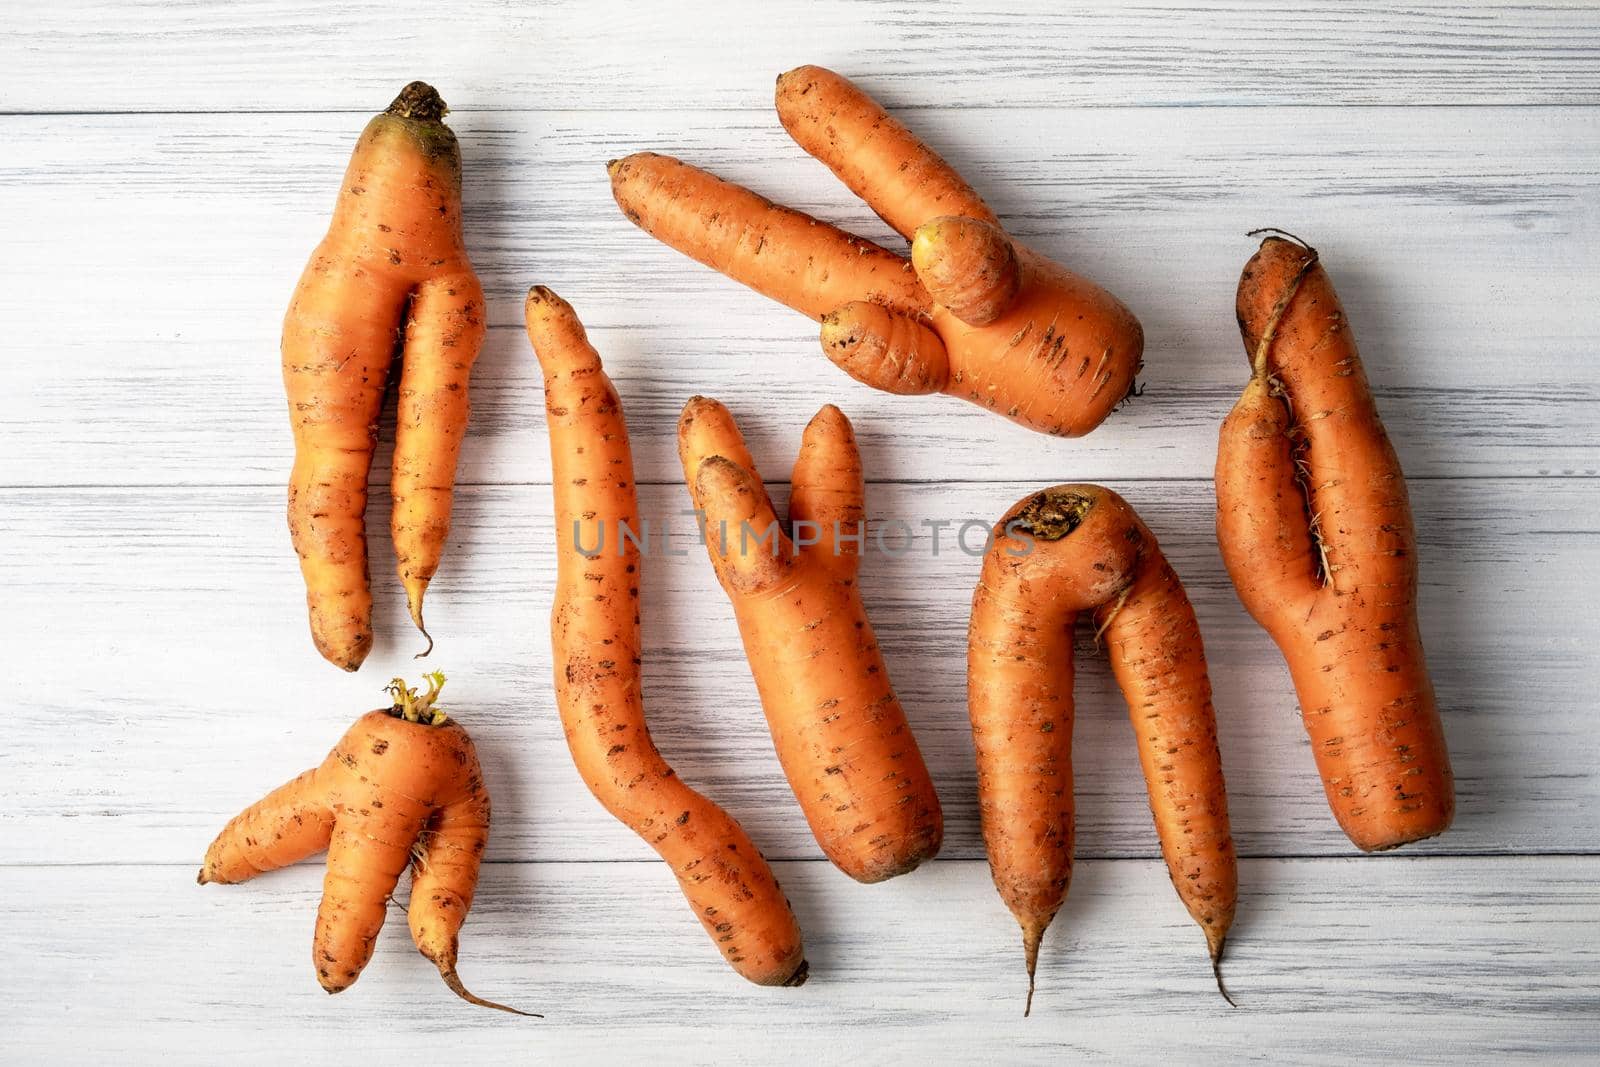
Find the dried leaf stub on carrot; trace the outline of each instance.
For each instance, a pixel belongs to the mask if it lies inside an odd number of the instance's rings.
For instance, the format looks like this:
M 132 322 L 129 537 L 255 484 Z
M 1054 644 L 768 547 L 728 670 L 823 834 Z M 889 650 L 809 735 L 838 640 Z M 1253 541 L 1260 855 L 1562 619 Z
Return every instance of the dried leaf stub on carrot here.
M 572 307 L 549 289 L 537 286 L 526 296 L 525 313 L 528 336 L 542 367 L 551 452 L 559 574 L 551 616 L 552 659 L 558 707 L 569 749 L 585 784 L 610 813 L 647 841 L 671 867 L 691 908 L 726 959 L 741 976 L 761 985 L 798 986 L 808 973 L 798 924 L 771 868 L 740 825 L 727 812 L 680 780 L 658 751 L 648 730 L 641 689 L 640 546 L 622 531 L 641 532 L 629 439 L 621 402 Z M 602 538 L 598 552 L 579 547 Z
M 608 164 L 614 197 L 625 215 L 657 240 L 821 322 L 821 344 L 828 357 L 858 381 L 899 395 L 943 392 L 966 399 L 1035 430 L 1074 437 L 1093 430 L 1131 391 L 1144 346 L 1141 324 L 1115 297 L 1008 237 L 990 208 L 952 168 L 849 80 L 820 67 L 805 66 L 779 77 L 775 101 L 782 124 L 803 149 L 823 162 L 912 245 L 909 259 L 672 158 L 645 152 Z
M 981 824 L 995 885 L 1022 928 L 1031 1007 L 1037 956 L 1043 934 L 1066 899 L 1072 870 L 1075 814 L 1071 757 L 1073 721 L 1073 627 L 1078 614 L 1091 611 L 1128 708 L 1163 856 L 1180 899 L 1205 934 L 1220 991 L 1220 960 L 1236 906 L 1237 872 L 1208 674 L 1198 624 L 1185 591 L 1149 529 L 1119 495 L 1096 485 L 1062 485 L 1020 500 L 1000 521 L 975 591 L 969 630 L 968 698 L 977 762 Z
M 446 107 L 434 88 L 416 81 L 405 88 L 386 112 L 370 120 L 352 155 L 329 228 L 298 283 L 284 322 L 281 360 L 296 447 L 288 494 L 288 522 L 304 575 L 313 640 L 324 658 L 346 670 L 357 670 L 372 648 L 372 612 L 364 518 L 379 417 L 393 358 L 401 361 L 395 448 L 391 472 L 392 536 L 411 617 L 426 637 L 422 609 L 426 587 L 436 572 L 449 531 L 453 481 L 468 417 L 468 379 L 484 335 L 483 292 L 467 258 L 462 236 L 460 155 L 454 135 L 442 120 Z
M 1418 627 L 1416 540 L 1403 473 L 1377 411 L 1348 322 L 1314 248 L 1271 235 L 1245 267 L 1238 289 L 1237 313 L 1253 375 L 1221 429 L 1216 469 L 1217 537 L 1227 568 L 1246 610 L 1271 634 L 1287 661 L 1329 803 L 1344 833 L 1363 851 L 1385 850 L 1436 835 L 1449 828 L 1454 812 L 1454 781 Z
M 706 542 L 716 574 L 731 602 L 780 762 L 819 845 L 837 867 L 860 882 L 877 882 L 909 871 L 938 853 L 943 833 L 942 813 L 934 787 L 886 669 L 856 583 L 865 502 L 861 462 L 850 423 L 836 407 L 825 406 L 807 426 L 792 477 L 789 528 L 780 526 L 764 485 L 729 411 L 716 401 L 697 396 L 687 403 L 679 421 L 679 453 L 694 505 L 703 515 Z
M 470 736 L 436 703 L 445 677 L 436 671 L 421 695 L 397 679 L 389 686 L 394 705 L 365 714 L 348 730 L 321 765 L 291 780 L 233 818 L 208 848 L 198 883 L 239 883 L 327 850 L 327 872 L 313 940 L 313 959 L 320 985 L 331 994 L 351 986 L 369 961 L 401 873 L 409 866 L 413 876 L 407 914 L 413 941 L 456 994 L 473 1004 L 528 1015 L 467 992 L 456 971 L 460 931 L 473 899 L 490 824 L 490 800 Z

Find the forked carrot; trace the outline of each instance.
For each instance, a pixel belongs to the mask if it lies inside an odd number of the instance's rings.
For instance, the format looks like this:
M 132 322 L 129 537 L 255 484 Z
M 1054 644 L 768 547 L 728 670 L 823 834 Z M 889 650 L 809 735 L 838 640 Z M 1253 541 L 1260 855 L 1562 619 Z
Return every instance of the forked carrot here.
M 1351 842 L 1365 851 L 1384 850 L 1440 834 L 1452 821 L 1455 803 L 1452 771 L 1418 626 L 1416 539 L 1404 476 L 1380 419 L 1345 313 L 1314 248 L 1271 235 L 1248 263 L 1239 282 L 1237 313 L 1253 374 L 1221 430 L 1216 468 L 1217 536 L 1231 578 L 1246 609 L 1271 635 L 1286 659 L 1330 807 Z
M 1075 821 L 1071 755 L 1073 724 L 1073 628 L 1079 613 L 1092 612 L 1130 715 L 1158 838 L 1175 890 L 1205 935 L 1219 991 L 1224 993 L 1219 966 L 1236 907 L 1237 872 L 1208 674 L 1198 624 L 1183 587 L 1148 528 L 1120 496 L 1097 485 L 1062 485 L 1020 500 L 999 522 L 975 592 L 969 631 L 968 700 L 977 760 L 981 822 L 995 885 L 1022 928 L 1030 1007 L 1041 937 L 1066 899 L 1072 871 Z

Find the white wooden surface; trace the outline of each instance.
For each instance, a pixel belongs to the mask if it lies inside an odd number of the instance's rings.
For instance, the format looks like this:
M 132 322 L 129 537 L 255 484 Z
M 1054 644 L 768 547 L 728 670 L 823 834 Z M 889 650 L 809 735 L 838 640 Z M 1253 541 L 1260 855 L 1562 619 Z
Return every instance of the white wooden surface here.
M 688 1062 L 1049 1062 L 1087 1052 L 1148 1061 L 1582 1058 L 1600 1048 L 1600 780 L 1596 780 L 1600 546 L 1600 332 L 1592 295 L 1600 274 L 1600 12 L 1591 4 L 801 4 L 458 3 L 431 13 L 399 3 L 78 3 L 9 5 L 0 42 L 0 302 L 7 404 L 0 406 L 0 631 L 18 692 L 0 753 L 1 1060 L 9 1062 L 474 1061 L 492 1056 Z M 816 404 L 834 399 L 858 422 L 878 518 L 991 518 L 1028 489 L 1063 480 L 1104 480 L 1141 508 L 1187 582 L 1207 638 L 1242 866 L 1240 918 L 1228 967 L 1237 1012 L 1210 993 L 1199 940 L 1165 883 L 1119 701 L 1087 643 L 1079 689 L 1080 870 L 1047 944 L 1035 1017 L 1021 1020 L 1016 936 L 982 865 L 963 699 L 963 630 L 977 560 L 927 543 L 865 560 L 868 603 L 946 806 L 947 847 L 931 869 L 861 888 L 821 861 L 777 771 L 732 623 L 702 556 L 651 560 L 645 577 L 647 681 L 655 736 L 683 775 L 728 804 L 775 860 L 805 929 L 814 978 L 800 991 L 755 990 L 728 972 L 684 909 L 664 867 L 584 793 L 565 753 L 548 689 L 549 487 L 538 379 L 518 325 L 521 292 L 535 280 L 557 287 L 586 317 L 627 402 L 647 515 L 683 507 L 670 434 L 683 398 L 704 391 L 735 407 L 766 470 L 780 477 Z M 414 650 L 373 495 L 380 646 L 358 676 L 326 668 L 310 649 L 280 498 L 290 445 L 278 381 L 276 333 L 288 290 L 322 228 L 355 131 L 412 76 L 441 87 L 464 145 L 471 249 L 490 293 L 491 336 L 477 374 L 454 538 L 429 608 L 455 707 L 477 736 L 497 805 L 489 868 L 464 940 L 464 975 L 484 993 L 547 1012 L 544 1022 L 499 1018 L 453 1002 L 393 922 L 361 983 L 331 1001 L 315 986 L 307 954 L 318 871 L 307 865 L 238 889 L 195 888 L 191 873 L 225 817 L 319 755 Z M 945 398 L 893 399 L 849 383 L 817 354 L 811 325 L 653 244 L 614 211 L 600 164 L 639 147 L 673 151 L 880 238 L 883 227 L 784 136 L 769 108 L 772 76 L 808 60 L 858 76 L 967 171 L 1016 232 L 1102 280 L 1136 308 L 1148 329 L 1147 392 L 1085 441 L 1047 441 Z M 1422 545 L 1423 623 L 1461 788 L 1457 829 L 1406 854 L 1357 858 L 1326 815 L 1280 658 L 1237 606 L 1209 533 L 1215 428 L 1245 374 L 1230 305 L 1248 229 L 1268 223 L 1312 237 L 1340 286 L 1411 483 Z

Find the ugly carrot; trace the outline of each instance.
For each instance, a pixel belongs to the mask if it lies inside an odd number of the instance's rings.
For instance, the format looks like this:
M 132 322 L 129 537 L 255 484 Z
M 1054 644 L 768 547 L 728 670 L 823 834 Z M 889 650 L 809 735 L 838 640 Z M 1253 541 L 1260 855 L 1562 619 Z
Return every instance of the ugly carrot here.
M 856 584 L 864 512 L 861 462 L 850 423 L 836 407 L 826 405 L 807 426 L 792 477 L 789 529 L 780 527 L 764 486 L 729 411 L 714 400 L 696 396 L 686 404 L 679 423 L 679 452 L 694 505 L 703 517 L 706 544 L 719 580 L 732 604 L 780 763 L 819 845 L 838 868 L 861 882 L 877 882 L 909 871 L 936 854 L 943 838 L 942 812 L 930 777 L 890 679 Z
M 1345 313 L 1314 248 L 1270 235 L 1243 270 L 1236 309 L 1253 374 L 1221 429 L 1216 469 L 1217 537 L 1229 573 L 1243 605 L 1276 642 L 1287 662 L 1327 798 L 1338 823 L 1357 848 L 1380 851 L 1441 834 L 1453 821 L 1454 780 L 1418 626 L 1416 539 L 1404 476 L 1379 416 Z
M 569 748 L 585 784 L 608 811 L 651 845 L 670 866 L 695 915 L 735 971 L 756 984 L 798 986 L 809 974 L 798 924 L 770 866 L 736 819 L 678 778 L 656 748 L 647 726 L 641 685 L 640 546 L 623 531 L 641 532 L 628 433 L 619 397 L 571 306 L 546 287 L 533 287 L 525 302 L 526 331 L 544 372 L 545 405 L 550 438 L 559 574 L 550 622 L 557 703 Z M 600 547 L 592 552 L 580 548 L 585 536 Z
M 1148 528 L 1121 496 L 1096 485 L 1063 485 L 1029 495 L 1006 513 L 984 560 L 969 625 L 968 700 L 977 760 L 981 824 L 995 885 L 1022 928 L 1031 1007 L 1037 958 L 1043 934 L 1066 899 L 1072 871 L 1075 829 L 1071 752 L 1073 721 L 1073 626 L 1079 613 L 1092 612 L 1129 711 L 1158 838 L 1174 888 L 1205 935 L 1220 992 L 1220 961 L 1236 908 L 1237 872 L 1208 674 L 1198 624 L 1183 587 Z
M 368 123 L 351 157 L 329 229 L 299 280 L 282 329 L 282 367 L 296 449 L 288 494 L 288 523 L 305 580 L 313 641 L 324 657 L 346 670 L 357 670 L 372 648 L 372 611 L 364 517 L 379 415 L 394 356 L 401 360 L 395 449 L 391 473 L 393 541 L 411 616 L 425 637 L 422 600 L 440 560 L 449 529 L 454 475 L 468 416 L 468 380 L 485 332 L 482 290 L 466 256 L 461 227 L 461 164 L 456 138 L 442 120 L 447 107 L 432 86 L 414 81 L 386 110 Z

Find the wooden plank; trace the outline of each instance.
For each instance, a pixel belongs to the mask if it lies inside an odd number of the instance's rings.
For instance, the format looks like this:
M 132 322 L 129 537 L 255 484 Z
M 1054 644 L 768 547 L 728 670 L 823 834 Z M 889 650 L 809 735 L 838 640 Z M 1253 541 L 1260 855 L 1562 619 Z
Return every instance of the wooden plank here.
M 306 635 L 300 582 L 276 489 L 6 491 L 0 585 L 7 590 L 8 651 L 27 712 L 12 717 L 0 756 L 0 828 L 9 862 L 192 862 L 232 812 L 321 757 L 355 714 L 376 704 L 389 677 L 422 669 L 387 545 L 387 499 L 373 501 L 378 648 L 359 675 L 344 675 L 317 658 Z M 1412 486 L 1421 540 L 1423 627 L 1458 776 L 1461 810 L 1455 830 L 1420 849 L 1437 853 L 1592 852 L 1600 840 L 1600 787 L 1593 746 L 1594 640 L 1600 620 L 1586 580 L 1600 564 L 1595 481 L 1423 481 Z M 459 494 L 451 551 L 429 597 L 429 619 L 439 644 L 430 662 L 452 675 L 448 701 L 477 736 L 498 812 L 490 854 L 498 860 L 646 859 L 649 850 L 597 807 L 573 772 L 552 705 L 546 620 L 554 581 L 547 488 L 475 488 Z M 1352 850 L 1328 816 L 1280 656 L 1238 606 L 1215 549 L 1209 483 L 1119 484 L 1157 532 L 1198 607 L 1214 679 L 1236 837 L 1244 855 L 1346 855 Z M 645 564 L 645 685 L 657 740 L 685 778 L 725 802 L 773 857 L 819 855 L 776 765 L 735 628 L 699 545 L 679 541 L 680 558 L 657 550 Z M 964 691 L 965 622 L 979 563 L 953 546 L 950 526 L 935 557 L 928 528 L 899 556 L 872 546 L 862 574 L 867 604 L 946 808 L 946 856 L 981 857 Z M 1087 856 L 1152 856 L 1156 847 L 1122 703 L 1083 631 L 1076 750 L 1080 852 Z M 1036 484 L 873 485 L 868 504 L 878 519 L 991 520 Z M 642 512 L 692 535 L 681 489 L 662 486 L 642 492 Z
M 10 111 L 369 110 L 388 101 L 405 75 L 436 79 L 450 102 L 463 109 L 765 107 L 774 75 L 800 63 L 819 62 L 845 69 L 898 105 L 1062 105 L 1595 103 L 1600 100 L 1600 13 L 1587 3 L 1475 3 L 1417 0 L 1401 8 L 1369 2 L 1282 5 L 1220 0 L 1140 3 L 936 3 L 787 0 L 755 6 L 720 0 L 685 7 L 595 0 L 529 5 L 490 0 L 452 3 L 448 15 L 417 3 L 315 3 L 308 0 L 202 5 L 100 1 L 27 6 L 12 13 L 0 45 L 0 108 Z
M 800 990 L 759 990 L 731 974 L 687 913 L 665 867 L 655 864 L 490 865 L 463 936 L 463 978 L 481 993 L 547 1013 L 543 1022 L 484 1012 L 455 1002 L 411 945 L 397 911 L 383 933 L 373 962 L 356 986 L 332 1000 L 315 985 L 308 949 L 319 872 L 304 867 L 243 887 L 194 887 L 189 867 L 0 868 L 0 892 L 34 911 L 0 910 L 0 932 L 17 957 L 11 990 L 28 1004 L 9 1019 L 2 1046 L 15 1061 L 88 1062 L 132 1058 L 214 1064 L 219 1054 L 252 1062 L 477 1062 L 535 1055 L 553 1062 L 589 1061 L 818 1063 L 849 1053 L 860 1061 L 1059 1063 L 1064 1053 L 1133 1060 L 1453 1063 L 1509 1055 L 1576 1062 L 1590 1057 L 1600 1036 L 1594 996 L 1600 859 L 1475 860 L 1365 858 L 1244 862 L 1240 916 L 1227 965 L 1238 1011 L 1216 997 L 1200 940 L 1157 861 L 1085 862 L 1045 947 L 1033 1017 L 1023 1021 L 1017 935 L 980 862 L 945 862 L 879 887 L 858 886 L 822 863 L 780 864 L 778 873 L 805 928 L 813 978 Z
M 748 413 L 758 443 L 793 436 L 823 398 L 840 402 L 859 423 L 875 478 L 980 480 L 1210 476 L 1217 427 L 1246 375 L 1231 304 L 1238 271 L 1255 245 L 1242 231 L 1270 221 L 1314 238 L 1337 279 L 1403 460 L 1412 476 L 1594 475 L 1600 471 L 1600 434 L 1591 414 L 1600 396 L 1600 326 L 1570 311 L 1572 294 L 1596 268 L 1578 253 L 1600 241 L 1599 182 L 1589 147 L 1600 140 L 1600 108 L 1409 111 L 1342 109 L 922 112 L 918 123 L 970 171 L 1019 235 L 1110 285 L 1143 316 L 1149 339 L 1142 396 L 1081 442 L 1049 442 L 953 398 L 895 398 L 854 384 L 818 354 L 813 325 L 652 242 L 616 212 L 599 161 L 647 145 L 709 162 L 779 198 L 882 236 L 883 226 L 789 142 L 767 114 L 457 114 L 469 165 L 469 238 L 490 293 L 491 336 L 475 379 L 476 415 L 463 458 L 465 482 L 540 482 L 548 477 L 538 376 L 520 329 L 521 295 L 532 280 L 558 287 L 586 316 L 623 390 L 646 482 L 676 479 L 670 440 L 679 406 L 695 391 L 718 396 Z M 11 217 L 0 277 L 0 313 L 14 328 L 24 354 L 7 369 L 11 400 L 0 414 L 11 445 L 0 456 L 0 485 L 279 483 L 290 461 L 276 346 L 286 295 L 323 226 L 359 117 L 272 115 L 0 118 L 9 146 L 0 174 Z

